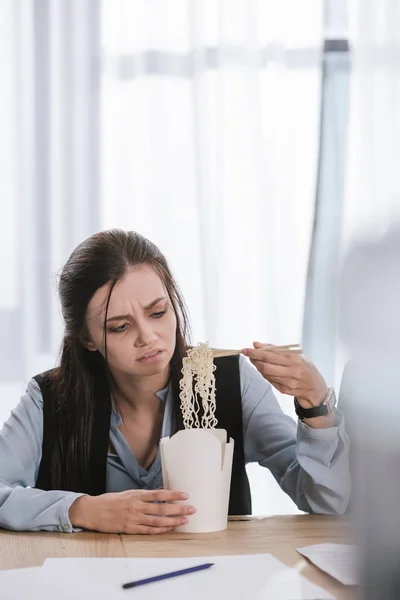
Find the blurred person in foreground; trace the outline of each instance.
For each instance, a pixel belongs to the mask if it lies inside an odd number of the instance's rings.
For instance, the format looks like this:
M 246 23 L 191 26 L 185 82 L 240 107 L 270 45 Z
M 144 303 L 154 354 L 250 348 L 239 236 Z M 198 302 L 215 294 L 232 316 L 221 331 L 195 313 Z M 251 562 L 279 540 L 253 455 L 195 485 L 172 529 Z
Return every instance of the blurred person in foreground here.
M 363 600 L 398 600 L 400 596 L 400 405 L 399 387 L 400 367 L 400 223 L 393 227 L 380 239 L 367 239 L 354 245 L 345 259 L 341 280 L 341 295 L 340 324 L 341 336 L 348 349 L 349 359 L 342 381 L 339 403 L 346 415 L 352 443 L 352 457 L 353 492 L 351 502 L 351 510 L 357 530 L 362 586 L 361 596 Z

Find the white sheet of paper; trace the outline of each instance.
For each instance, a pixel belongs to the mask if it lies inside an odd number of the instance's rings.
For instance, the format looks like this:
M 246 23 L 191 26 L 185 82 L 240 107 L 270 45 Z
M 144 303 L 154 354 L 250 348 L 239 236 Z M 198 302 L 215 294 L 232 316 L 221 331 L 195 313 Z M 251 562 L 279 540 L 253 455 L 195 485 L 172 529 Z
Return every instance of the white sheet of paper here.
M 43 600 L 47 600 L 51 596 L 44 593 L 43 578 L 43 571 L 41 567 L 37 567 L 33 568 L 17 569 L 2 571 L 0 571 L 0 596 L 1 600 L 20 600 L 30 598 L 36 598 L 36 594 L 40 593 Z
M 79 580 L 83 574 L 94 577 L 100 570 L 104 576 L 108 571 L 113 584 L 114 594 L 116 589 L 121 593 L 121 598 L 126 597 L 127 590 L 120 590 L 121 583 L 209 562 L 216 563 L 210 570 L 187 575 L 173 579 L 152 584 L 135 590 L 135 600 L 152 600 L 160 597 L 160 592 L 165 600 L 187 597 L 193 600 L 204 600 L 204 596 L 210 600 L 228 597 L 231 600 L 332 600 L 332 596 L 321 588 L 309 582 L 295 570 L 288 567 L 269 554 L 239 556 L 147 559 L 138 558 L 130 559 L 48 559 L 43 567 L 72 574 Z M 120 580 L 122 569 L 124 575 L 129 571 L 128 579 Z M 105 595 L 110 594 L 111 590 L 108 586 Z
M 14 570 L 0 572 L 1 600 L 26 600 L 26 598 L 40 598 L 40 600 L 86 600 L 90 597 L 94 597 L 98 600 L 128 600 L 134 594 L 134 600 L 176 600 L 182 598 L 193 600 L 221 600 L 225 598 L 232 600 L 333 600 L 332 596 L 321 588 L 310 583 L 295 570 L 287 567 L 270 554 L 223 557 L 169 558 L 152 559 L 146 558 L 121 559 L 105 558 L 81 558 L 47 559 L 42 568 Z M 122 584 L 138 579 L 200 564 L 213 561 L 216 565 L 208 570 L 150 584 L 136 589 L 122 590 Z
M 256 600 L 332 600 L 334 597 L 319 586 L 310 582 L 294 569 L 288 568 L 277 560 L 277 565 L 275 573 L 269 578 L 267 583 Z
M 332 544 L 325 543 L 296 549 L 299 553 L 307 558 L 316 566 L 345 585 L 358 585 L 358 573 L 356 548 L 354 545 Z

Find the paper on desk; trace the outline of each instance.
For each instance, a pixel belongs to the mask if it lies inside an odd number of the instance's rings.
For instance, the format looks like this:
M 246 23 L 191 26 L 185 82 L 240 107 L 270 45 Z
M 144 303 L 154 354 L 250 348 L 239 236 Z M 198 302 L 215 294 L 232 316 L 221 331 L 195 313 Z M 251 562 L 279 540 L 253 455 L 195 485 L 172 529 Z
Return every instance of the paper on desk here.
M 135 600 L 159 600 L 160 596 L 165 600 L 177 600 L 177 598 L 190 598 L 190 600 L 223 600 L 227 598 L 233 600 L 331 600 L 333 597 L 322 589 L 310 583 L 293 569 L 288 568 L 269 554 L 225 557 L 168 558 L 152 559 L 144 558 L 122 559 L 82 558 L 48 559 L 41 568 L 25 569 L 0 572 L 0 600 L 24 600 L 37 597 L 43 600 L 76 600 L 85 600 L 89 597 L 94 597 L 98 600 L 122 599 L 127 600 L 134 594 Z M 216 565 L 209 570 L 150 584 L 134 590 L 122 590 L 121 585 L 126 582 L 191 566 L 213 561 Z
M 1 600 L 22 600 L 30 597 L 30 595 L 33 599 L 40 588 L 42 594 L 42 586 L 41 581 L 43 577 L 42 569 L 39 567 L 32 568 L 17 569 L 0 571 L 0 596 Z M 49 598 L 50 596 L 43 595 L 43 598 Z
M 307 558 L 317 567 L 345 585 L 358 585 L 358 573 L 356 547 L 354 545 L 332 544 L 325 543 L 296 549 L 299 553 Z
M 310 582 L 295 570 L 288 568 L 277 560 L 277 565 L 275 573 L 269 578 L 267 583 L 258 597 L 257 600 L 314 600 L 333 600 L 333 596 L 319 586 Z
M 309 582 L 295 570 L 288 567 L 269 554 L 257 555 L 152 559 L 144 558 L 122 559 L 48 559 L 42 569 L 52 571 L 52 575 L 65 574 L 80 582 L 78 589 L 82 589 L 82 579 L 89 577 L 92 581 L 100 571 L 107 581 L 105 586 L 102 582 L 102 597 L 96 590 L 97 599 L 110 599 L 111 594 L 116 598 L 120 597 L 128 600 L 127 591 L 120 589 L 121 584 L 133 580 L 209 562 L 216 563 L 210 570 L 148 585 L 135 590 L 135 600 L 148 600 L 159 599 L 161 593 L 164 600 L 183 598 L 194 600 L 202 600 L 206 597 L 210 600 L 276 600 L 333 600 L 332 596 L 320 587 Z M 59 596 L 56 600 L 65 600 Z M 90 590 L 85 586 L 87 594 Z

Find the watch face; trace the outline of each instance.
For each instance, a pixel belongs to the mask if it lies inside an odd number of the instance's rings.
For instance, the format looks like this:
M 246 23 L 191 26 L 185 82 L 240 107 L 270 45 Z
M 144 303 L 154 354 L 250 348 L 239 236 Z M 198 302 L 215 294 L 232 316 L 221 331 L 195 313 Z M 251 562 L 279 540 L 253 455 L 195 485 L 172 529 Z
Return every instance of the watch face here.
M 335 394 L 333 389 L 331 388 L 325 401 L 324 400 L 324 405 L 326 405 L 330 413 L 333 409 L 336 403 L 336 399 Z
M 331 387 L 327 396 L 323 402 L 321 406 L 322 408 L 322 406 L 326 407 L 327 411 L 325 414 L 330 414 L 333 410 L 335 406 L 336 402 L 336 398 L 333 387 L 332 389 Z

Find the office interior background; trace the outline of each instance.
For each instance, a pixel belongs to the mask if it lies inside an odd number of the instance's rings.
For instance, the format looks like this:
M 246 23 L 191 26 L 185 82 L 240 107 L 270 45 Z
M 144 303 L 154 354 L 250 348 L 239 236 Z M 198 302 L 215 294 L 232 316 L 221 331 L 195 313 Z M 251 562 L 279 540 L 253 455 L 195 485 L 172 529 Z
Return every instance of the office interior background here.
M 256 340 L 279 344 L 302 342 L 306 355 L 318 365 L 328 383 L 339 389 L 347 353 L 338 331 L 338 287 L 343 259 L 354 242 L 363 237 L 377 239 L 400 218 L 400 179 L 396 173 L 400 160 L 400 2 L 385 0 L 99 0 L 0 0 L 0 253 L 1 275 L 0 314 L 0 424 L 4 422 L 32 376 L 55 365 L 63 328 L 56 292 L 58 272 L 76 245 L 96 231 L 113 227 L 137 230 L 159 245 L 171 264 L 190 311 L 193 342 L 208 340 L 214 347 L 244 347 Z M 264 468 L 249 465 L 255 514 L 296 513 L 297 509 Z M 277 393 L 283 410 L 293 416 L 293 399 Z

